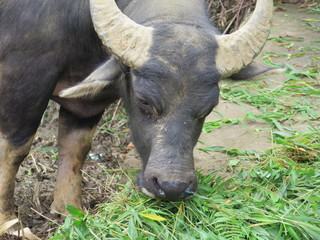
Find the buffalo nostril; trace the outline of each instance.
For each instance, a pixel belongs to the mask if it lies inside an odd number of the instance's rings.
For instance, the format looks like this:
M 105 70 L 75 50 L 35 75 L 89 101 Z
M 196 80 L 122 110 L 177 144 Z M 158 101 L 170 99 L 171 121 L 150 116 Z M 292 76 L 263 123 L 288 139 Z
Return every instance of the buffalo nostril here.
M 197 190 L 197 184 L 192 182 L 191 180 L 189 183 L 189 184 L 188 188 L 184 191 L 185 194 L 190 195 L 194 195 L 196 190 Z
M 153 178 L 153 183 L 157 190 L 160 198 L 161 196 L 162 198 L 165 197 L 165 193 L 161 188 L 159 185 L 158 180 L 157 178 Z

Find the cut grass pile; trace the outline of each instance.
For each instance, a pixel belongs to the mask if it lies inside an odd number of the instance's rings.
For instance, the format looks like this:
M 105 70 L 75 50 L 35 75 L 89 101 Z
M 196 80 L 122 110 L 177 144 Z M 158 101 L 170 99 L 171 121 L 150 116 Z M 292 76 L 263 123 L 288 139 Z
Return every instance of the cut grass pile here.
M 199 192 L 192 198 L 183 202 L 171 203 L 165 203 L 142 196 L 133 186 L 131 181 L 124 185 L 119 185 L 119 189 L 113 193 L 109 202 L 100 206 L 98 215 L 88 215 L 70 206 L 68 208 L 71 214 L 67 218 L 64 224 L 53 239 L 178 239 L 290 239 L 320 239 L 320 221 L 319 217 L 320 207 L 320 179 L 319 162 L 312 165 L 295 163 L 289 159 L 279 158 L 275 153 L 262 158 L 253 168 L 241 171 L 233 177 L 225 179 L 216 176 L 216 172 L 207 176 L 199 175 Z

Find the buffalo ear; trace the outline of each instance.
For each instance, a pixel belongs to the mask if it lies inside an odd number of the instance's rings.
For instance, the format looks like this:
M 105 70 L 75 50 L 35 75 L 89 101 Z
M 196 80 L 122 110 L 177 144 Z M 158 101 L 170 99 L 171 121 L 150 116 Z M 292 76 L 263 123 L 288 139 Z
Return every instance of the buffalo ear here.
M 122 73 L 121 68 L 117 61 L 114 57 L 112 57 L 102 65 L 95 70 L 85 79 L 76 85 L 69 88 L 63 90 L 59 93 L 59 97 L 66 98 L 93 97 L 97 95 L 107 86 L 113 83 L 120 77 Z
M 284 71 L 284 68 L 266 67 L 258 65 L 254 63 L 252 63 L 248 65 L 248 66 L 241 70 L 237 73 L 229 77 L 230 78 L 233 80 L 242 80 L 249 79 L 261 74 L 269 74 L 280 73 Z

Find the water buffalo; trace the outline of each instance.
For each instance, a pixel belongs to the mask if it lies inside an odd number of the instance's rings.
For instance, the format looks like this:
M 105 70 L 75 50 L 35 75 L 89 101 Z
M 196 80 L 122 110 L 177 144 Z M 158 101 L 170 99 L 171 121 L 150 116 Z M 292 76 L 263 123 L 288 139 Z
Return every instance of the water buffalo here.
M 117 99 L 122 98 L 129 117 L 129 121 L 133 141 L 143 161 L 143 168 L 137 182 L 138 187 L 147 195 L 164 200 L 180 200 L 192 195 L 197 189 L 197 181 L 194 169 L 193 150 L 198 138 L 205 118 L 218 103 L 219 89 L 218 85 L 220 78 L 234 76 L 250 77 L 266 70 L 252 67 L 251 62 L 261 50 L 269 33 L 273 0 L 258 0 L 255 11 L 246 24 L 234 33 L 222 36 L 212 24 L 207 13 L 207 6 L 204 1 L 194 0 L 90 0 L 1 0 L 0 5 L 0 191 L 0 223 L 14 217 L 14 194 L 15 176 L 22 161 L 27 155 L 44 111 L 50 98 L 60 104 L 58 144 L 59 148 L 57 181 L 51 208 L 53 212 L 65 212 L 65 205 L 70 204 L 81 208 L 81 170 L 85 158 L 91 146 L 92 138 L 98 122 L 106 107 Z

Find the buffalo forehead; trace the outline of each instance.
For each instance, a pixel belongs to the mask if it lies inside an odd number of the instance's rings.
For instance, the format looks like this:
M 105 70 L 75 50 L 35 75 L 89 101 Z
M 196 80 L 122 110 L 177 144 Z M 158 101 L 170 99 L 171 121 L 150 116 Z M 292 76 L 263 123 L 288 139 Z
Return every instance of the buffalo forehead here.
M 215 56 L 217 51 L 216 44 L 211 36 L 204 31 L 195 30 L 195 27 L 186 26 L 179 26 L 160 31 L 158 32 L 158 36 L 154 36 L 154 42 L 150 50 L 149 49 L 151 58 L 143 67 L 147 73 L 154 74 L 152 71 L 159 72 L 159 75 L 165 76 L 170 74 L 172 78 L 176 76 L 179 78 L 184 75 L 189 76 L 188 79 L 192 79 L 192 77 L 201 78 L 202 73 L 210 73 L 218 76 L 212 76 L 219 78 L 217 69 L 215 71 Z M 187 27 L 188 33 L 183 30 L 184 27 Z
M 161 56 L 179 54 L 182 56 L 189 56 L 190 54 L 205 53 L 205 52 L 210 53 L 210 51 L 214 51 L 213 54 L 215 53 L 216 43 L 214 38 L 212 34 L 209 29 L 202 28 L 198 28 L 197 26 L 181 24 L 177 23 L 178 24 L 172 23 L 174 24 L 162 25 L 155 28 L 153 35 L 153 43 L 151 46 L 150 51 L 152 56 L 157 55 Z M 211 58 L 214 59 L 214 56 Z

